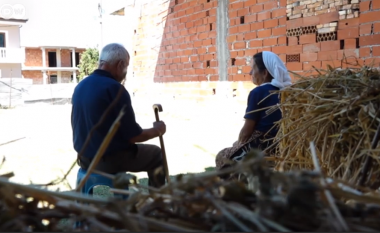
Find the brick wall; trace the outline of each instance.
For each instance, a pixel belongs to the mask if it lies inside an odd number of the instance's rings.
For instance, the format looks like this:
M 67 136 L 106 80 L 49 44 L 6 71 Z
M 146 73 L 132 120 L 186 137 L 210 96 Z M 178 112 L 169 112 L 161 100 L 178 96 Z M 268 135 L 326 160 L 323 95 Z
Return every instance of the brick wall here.
M 28 78 L 33 79 L 33 84 L 42 84 L 43 82 L 43 76 L 41 71 L 22 71 L 22 74 L 24 78 Z
M 159 54 L 155 71 L 154 81 L 159 82 L 176 82 L 199 81 L 214 81 L 218 80 L 217 72 L 216 49 L 216 12 L 217 0 L 193 0 L 189 1 L 181 0 L 170 2 L 169 10 L 169 14 L 167 18 Z
M 364 62 L 366 64 L 373 64 L 379 67 L 380 59 L 380 0 L 361 0 L 360 5 L 360 19 L 358 24 L 360 25 L 359 30 L 359 41 L 360 49 L 359 53 L 360 57 Z
M 231 60 L 229 64 L 230 66 L 228 71 L 229 75 L 229 81 L 251 81 L 249 73 L 251 68 L 250 63 L 252 56 L 258 52 L 265 51 L 271 51 L 279 55 L 285 63 L 286 49 L 286 0 L 236 0 L 230 1 L 229 8 L 230 25 L 229 26 L 229 35 L 227 39 L 229 44 Z
M 326 4 L 327 1 L 320 1 L 319 11 L 296 14 L 292 14 L 292 10 L 302 7 L 305 9 L 305 5 L 301 5 L 303 1 L 288 0 L 288 16 L 293 19 L 287 20 L 287 34 L 288 38 L 287 59 L 287 66 L 289 70 L 302 74 L 314 68 L 312 67 L 326 69 L 329 65 L 333 67 L 358 67 L 362 65 L 369 65 L 373 60 L 375 66 L 379 66 L 379 59 L 380 53 L 377 53 L 380 37 L 379 33 L 380 29 L 376 31 L 376 25 L 380 23 L 380 1 L 374 0 L 330 0 L 333 4 Z
M 24 66 L 28 67 L 42 67 L 42 50 L 39 48 L 26 48 L 26 54 Z M 31 71 L 25 70 L 21 72 L 25 78 L 29 78 L 33 79 L 33 84 L 43 84 L 42 78 L 43 76 L 41 71 Z M 71 50 L 67 49 L 61 49 L 61 67 L 71 67 Z M 61 71 L 61 83 L 67 83 L 71 81 L 72 72 Z M 49 66 L 48 57 L 48 52 L 56 52 L 56 49 L 45 49 L 46 55 L 46 66 Z M 79 60 L 81 57 L 81 53 L 85 50 L 79 49 L 75 51 L 79 53 Z M 57 75 L 57 71 L 52 71 L 47 74 L 50 75 Z M 79 74 L 77 71 L 77 75 Z
M 329 65 L 335 67 L 355 67 L 375 61 L 377 66 L 380 61 L 380 0 L 228 0 L 228 34 L 226 39 L 230 58 L 228 64 L 228 80 L 227 85 L 230 91 L 236 90 L 245 99 L 248 90 L 254 87 L 251 82 L 248 74 L 251 57 L 257 52 L 266 50 L 278 54 L 285 63 L 289 71 L 300 74 L 315 73 L 314 67 L 320 69 L 326 69 Z M 218 61 L 216 39 L 218 35 L 217 28 L 217 18 L 218 0 L 153 0 L 142 6 L 141 14 L 135 32 L 133 51 L 134 61 L 133 66 L 135 81 L 143 85 L 154 82 L 170 89 L 170 93 L 179 96 L 184 89 L 193 89 L 188 94 L 205 95 L 211 95 L 219 88 Z
M 27 66 L 42 66 L 42 50 L 39 48 L 34 49 L 30 48 L 26 48 L 25 51 L 25 61 L 24 65 Z

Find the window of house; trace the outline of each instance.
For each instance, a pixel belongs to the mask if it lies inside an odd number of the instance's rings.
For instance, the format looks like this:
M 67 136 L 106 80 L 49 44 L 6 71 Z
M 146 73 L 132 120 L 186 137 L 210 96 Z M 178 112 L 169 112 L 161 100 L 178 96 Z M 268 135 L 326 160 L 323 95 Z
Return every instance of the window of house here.
M 48 52 L 48 66 L 51 67 L 57 67 L 57 59 L 56 52 Z
M 0 33 L 0 47 L 6 47 L 6 37 L 5 33 Z
M 75 55 L 75 67 L 78 67 L 79 63 L 79 52 L 76 52 Z M 73 67 L 73 65 L 72 52 L 70 53 L 71 59 L 71 67 Z

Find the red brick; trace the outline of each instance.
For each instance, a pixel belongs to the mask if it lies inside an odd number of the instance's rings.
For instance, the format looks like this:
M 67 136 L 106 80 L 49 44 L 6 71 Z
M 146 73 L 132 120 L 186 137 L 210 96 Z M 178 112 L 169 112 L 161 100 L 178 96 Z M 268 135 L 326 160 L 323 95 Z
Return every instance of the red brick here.
M 376 56 L 380 56 L 380 46 L 374 46 L 372 49 L 372 55 L 378 57 Z
M 262 42 L 264 42 L 264 46 L 272 46 L 277 45 L 277 38 L 270 38 L 266 39 Z
M 207 49 L 205 48 L 200 48 L 198 49 L 197 50 L 197 54 L 206 54 L 207 53 Z
M 353 27 L 358 27 L 360 22 L 359 18 L 350 18 L 352 19 L 339 20 L 338 23 L 338 29 L 343 29 Z
M 320 19 L 320 24 L 324 24 L 329 23 L 336 21 L 339 21 L 339 15 L 338 11 L 334 11 L 336 12 L 332 12 L 319 15 Z
M 248 15 L 249 11 L 249 8 L 245 8 L 238 10 L 238 15 L 239 17 L 242 16 Z
M 252 6 L 248 9 L 250 9 L 250 13 L 257 13 L 262 11 L 263 9 L 263 5 L 261 4 L 256 5 Z
M 211 45 L 212 44 L 212 40 L 210 39 L 205 39 L 207 40 L 203 40 L 202 43 L 203 46 Z
M 338 40 L 353 38 L 358 38 L 359 36 L 359 28 L 357 27 L 353 28 L 348 28 L 340 30 L 338 30 Z
M 254 31 L 259 30 L 264 28 L 264 23 L 262 22 L 258 22 L 250 24 L 251 26 L 251 31 Z
M 244 7 L 246 8 L 250 6 L 255 5 L 257 2 L 257 0 L 249 0 L 245 2 L 244 3 Z
M 313 65 L 316 69 L 320 69 L 322 64 L 322 62 L 320 61 L 315 61 L 311 62 L 304 62 L 303 65 L 303 70 L 305 71 L 314 70 Z
M 229 33 L 232 34 L 236 34 L 240 31 L 238 31 L 238 26 L 234 26 L 236 27 L 230 27 L 229 29 Z
M 372 24 L 363 24 L 365 25 L 360 25 L 359 34 L 362 35 L 368 35 L 372 33 Z
M 276 9 L 277 7 L 277 1 L 269 1 L 271 2 L 264 3 L 264 10 L 269 10 Z
M 359 49 L 346 49 L 344 50 L 340 50 L 337 52 L 337 56 L 339 60 L 340 60 L 351 57 L 359 57 Z
M 320 22 L 320 20 L 319 16 L 311 16 L 302 18 L 303 20 L 303 26 L 314 26 L 319 24 Z
M 285 15 L 284 17 L 280 17 L 279 20 L 279 25 L 282 26 L 286 26 L 287 18 Z
M 230 4 L 231 9 L 240 9 L 244 7 L 244 3 L 242 2 L 238 2 Z
M 236 18 L 237 16 L 237 10 L 229 10 L 228 14 L 229 12 L 229 18 Z
M 241 32 L 245 32 L 250 31 L 251 28 L 249 24 L 244 25 L 238 26 L 238 31 Z
M 366 59 L 365 60 L 365 65 L 369 66 L 378 67 L 380 66 L 380 58 L 368 58 Z
M 286 52 L 286 50 L 287 46 L 276 46 L 272 47 L 272 52 L 277 54 L 277 55 L 281 54 L 285 54 Z
M 287 39 L 287 37 L 285 36 L 281 36 L 279 37 L 278 38 L 278 45 L 286 45 Z
M 287 29 L 289 29 L 298 28 L 303 26 L 303 19 L 301 18 L 296 19 L 289 20 L 285 23 L 287 24 Z
M 205 39 L 209 37 L 209 33 L 207 32 L 203 33 L 200 33 L 198 36 L 199 39 Z
M 308 34 L 306 35 L 301 35 L 299 38 L 299 44 L 309 44 L 316 43 L 316 34 Z
M 288 45 L 292 46 L 293 45 L 298 45 L 298 37 L 294 36 L 290 36 L 292 37 L 288 37 Z
M 266 29 L 264 30 L 258 31 L 258 38 L 263 38 L 270 37 L 272 33 L 272 30 L 270 29 Z
M 258 3 L 262 3 L 270 1 L 274 1 L 272 0 L 257 0 Z
M 257 38 L 257 34 L 255 30 L 254 32 L 250 32 L 245 34 L 244 37 L 246 40 L 256 39 Z
M 276 17 L 286 16 L 286 8 L 279 8 L 281 9 L 276 9 L 272 11 L 272 18 L 278 18 Z
M 363 24 L 361 23 L 366 23 L 375 21 L 379 21 L 380 19 L 380 13 L 375 11 L 370 11 L 372 12 L 362 13 L 361 12 L 359 19 L 360 17 L 360 23 Z
M 303 49 L 303 45 L 297 45 L 293 46 L 287 46 L 286 53 L 289 54 L 295 54 L 302 53 Z
M 198 74 L 205 74 L 205 69 L 195 69 L 195 73 Z
M 361 48 L 359 49 L 359 53 L 360 57 L 370 57 L 371 55 L 371 49 L 368 47 L 363 47 L 365 48 Z
M 280 54 L 279 56 L 284 63 L 286 63 L 286 54 Z
M 249 73 L 250 73 L 251 69 L 252 69 L 251 66 L 243 66 L 242 72 L 246 74 Z
M 257 49 L 249 49 L 245 51 L 245 54 L 248 56 L 252 56 L 256 54 L 257 53 Z
M 266 20 L 271 18 L 271 13 L 268 11 L 264 12 L 258 13 L 257 20 L 260 21 Z
M 372 3 L 372 10 L 380 9 L 380 2 L 377 0 L 373 0 Z
M 345 39 L 344 42 L 344 49 L 356 49 L 357 47 L 357 39 Z
M 235 64 L 235 65 L 240 66 L 245 65 L 246 64 L 246 60 L 244 59 L 236 59 Z
M 376 34 L 378 35 L 361 36 L 359 39 L 359 45 L 362 46 L 375 45 L 379 44 L 380 38 L 380 34 Z
M 254 40 L 249 42 L 249 47 L 252 48 L 262 47 L 263 43 L 262 40 Z
M 360 2 L 360 12 L 362 12 L 369 11 L 370 9 L 370 5 L 371 1 L 367 1 L 363 2 Z
M 286 35 L 286 27 L 280 27 L 278 28 L 273 28 L 272 31 L 272 35 L 275 36 Z
M 343 61 L 342 62 L 342 68 L 359 68 L 363 66 L 364 64 L 364 60 L 360 58 L 348 58 Z
M 230 35 L 229 37 L 228 35 L 227 42 L 230 43 L 236 41 L 236 35 Z
M 244 34 L 238 34 L 237 37 L 238 42 L 239 41 L 243 41 L 244 39 Z
M 287 1 L 285 0 L 280 0 L 280 7 L 286 7 L 287 5 Z
M 209 68 L 205 69 L 205 74 L 216 74 L 216 70 L 213 68 Z
M 318 52 L 318 60 L 323 61 L 336 60 L 337 58 L 337 51 L 320 51 L 322 52 Z
M 273 28 L 278 26 L 278 19 L 271 19 L 273 20 L 268 20 L 264 21 L 264 28 Z
M 286 65 L 288 70 L 291 71 L 301 71 L 303 70 L 303 66 L 301 62 L 288 62 Z
M 246 48 L 246 43 L 244 42 L 235 42 L 233 46 L 235 50 L 236 49 L 242 49 Z
M 324 41 L 326 42 L 321 42 L 321 48 L 320 46 L 321 50 L 319 51 L 334 51 L 342 49 L 340 47 L 340 41 Z
M 380 33 L 380 23 L 374 23 L 373 30 L 373 32 L 377 34 L 378 33 Z
M 317 53 L 302 53 L 300 56 L 300 61 L 303 62 L 317 61 L 318 55 Z
M 329 64 L 332 68 L 340 68 L 342 65 L 342 61 L 340 60 L 329 60 L 327 61 L 322 61 L 322 67 L 320 68 L 325 69 L 327 69 Z
M 245 23 L 249 23 L 257 21 L 257 15 L 255 14 L 253 15 L 246 15 L 245 18 Z

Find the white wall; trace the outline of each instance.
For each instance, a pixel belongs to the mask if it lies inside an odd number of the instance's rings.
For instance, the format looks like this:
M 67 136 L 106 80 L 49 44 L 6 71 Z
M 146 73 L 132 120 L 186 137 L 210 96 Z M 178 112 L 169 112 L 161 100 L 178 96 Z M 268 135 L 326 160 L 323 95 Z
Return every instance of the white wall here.
M 5 32 L 6 34 L 6 47 L 9 48 L 20 48 L 20 33 L 19 26 L 1 26 L 0 24 L 0 31 L 1 33 Z
M 21 72 L 21 64 L 6 64 L 0 63 L 0 67 L 1 73 L 0 78 L 20 78 L 22 77 Z

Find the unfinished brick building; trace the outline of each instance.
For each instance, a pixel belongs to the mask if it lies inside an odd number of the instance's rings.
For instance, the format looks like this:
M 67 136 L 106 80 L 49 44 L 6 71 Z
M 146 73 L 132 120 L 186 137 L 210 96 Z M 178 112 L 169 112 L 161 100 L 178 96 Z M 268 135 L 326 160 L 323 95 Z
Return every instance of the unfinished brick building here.
M 53 83 L 69 83 L 75 81 L 74 77 L 76 78 L 78 74 L 78 70 L 77 66 L 80 60 L 80 54 L 85 50 L 82 48 L 77 48 L 73 47 L 71 48 L 59 46 L 46 46 L 48 47 L 40 46 L 42 47 L 35 48 L 29 47 L 25 48 L 25 62 L 22 67 L 22 75 L 26 78 L 30 78 L 33 80 L 33 84 Z
M 249 63 L 253 54 L 266 50 L 275 52 L 282 58 L 289 70 L 301 74 L 313 68 L 325 68 L 329 65 L 337 67 L 355 66 L 354 62 L 367 65 L 374 61 L 377 67 L 380 61 L 380 0 L 169 0 L 151 0 L 143 2 L 134 27 L 133 64 L 133 78 L 136 90 L 141 92 L 153 81 L 162 84 L 167 92 L 171 92 L 175 95 L 203 96 L 212 95 L 221 91 L 245 99 L 249 90 L 254 87 L 248 74 L 250 69 Z M 130 5 L 130 11 L 136 10 L 136 5 Z

